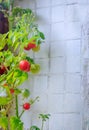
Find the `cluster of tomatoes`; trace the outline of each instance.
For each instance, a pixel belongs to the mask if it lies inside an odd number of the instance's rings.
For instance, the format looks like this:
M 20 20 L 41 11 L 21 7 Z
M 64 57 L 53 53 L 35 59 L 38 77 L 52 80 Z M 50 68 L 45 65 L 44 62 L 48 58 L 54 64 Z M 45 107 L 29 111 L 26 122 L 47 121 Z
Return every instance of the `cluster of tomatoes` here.
M 25 72 L 29 72 L 31 68 L 31 65 L 28 60 L 24 59 L 26 60 L 21 60 L 19 63 L 19 68 L 20 70 Z M 39 45 L 37 46 L 34 40 L 33 41 L 28 43 L 28 45 L 24 47 L 24 50 L 28 51 L 32 49 L 32 50 L 36 52 L 40 50 L 40 46 Z M 3 66 L 5 65 L 1 65 L 0 70 L 0 75 L 2 75 L 8 72 L 6 71 L 10 68 Z M 29 110 L 31 106 L 32 105 L 28 102 L 25 102 L 23 105 L 23 109 L 25 110 Z M 10 94 L 12 94 L 12 96 L 15 92 L 15 89 L 13 88 L 8 89 L 10 90 Z M 4 84 L 4 87 L 8 86 L 8 84 Z M 36 65 L 36 67 L 37 67 L 37 66 Z
M 29 110 L 31 106 L 32 105 L 28 102 L 25 102 L 23 105 L 23 109 L 25 110 Z M 15 89 L 13 88 L 8 89 L 10 90 L 10 94 L 12 94 L 12 96 L 15 92 Z M 23 93 L 24 96 L 25 94 L 25 98 L 28 94 L 27 90 L 24 90 Z M 7 87 L 8 87 L 8 84 L 5 84 L 2 86 Z
M 34 52 L 38 52 L 40 49 L 40 45 L 36 45 L 36 41 L 34 40 L 32 40 L 32 41 L 28 43 L 28 45 L 23 48 L 28 51 L 32 49 Z
M 24 47 L 25 50 L 28 51 L 32 49 L 34 52 L 38 52 L 40 49 L 40 45 L 36 45 L 36 41 L 34 39 L 33 41 L 29 42 L 27 46 Z M 20 70 L 27 72 L 29 72 L 31 67 L 30 63 L 26 60 L 22 60 L 21 62 L 20 60 L 19 66 Z M 35 65 L 36 68 L 39 69 L 39 65 Z M 34 66 L 32 72 L 33 70 L 33 74 L 35 71 L 34 70 Z
M 30 42 L 29 42 L 27 46 L 24 47 L 24 50 L 28 51 L 32 49 L 34 52 L 38 52 L 40 49 L 40 45 L 36 45 L 36 41 L 34 40 Z M 29 72 L 31 67 L 30 63 L 26 60 L 21 60 L 19 64 L 20 71 L 21 70 L 27 72 Z M 2 75 L 6 73 L 8 68 L 9 67 L 5 67 L 4 65 L 1 65 L 0 70 L 0 75 Z

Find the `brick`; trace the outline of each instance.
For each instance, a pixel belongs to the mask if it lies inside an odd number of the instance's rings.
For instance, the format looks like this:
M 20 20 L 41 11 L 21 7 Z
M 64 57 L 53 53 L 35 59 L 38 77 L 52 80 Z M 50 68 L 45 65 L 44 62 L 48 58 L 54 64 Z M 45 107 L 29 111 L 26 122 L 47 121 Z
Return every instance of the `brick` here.
M 50 8 L 39 8 L 41 9 L 37 9 L 36 12 L 37 18 L 40 23 L 41 23 L 41 22 L 46 24 L 47 22 L 47 24 L 50 23 Z M 44 14 L 46 15 L 43 15 Z
M 47 41 L 46 43 L 46 40 L 44 44 L 43 42 L 40 46 L 40 51 L 39 51 L 36 53 L 34 53 L 35 58 L 48 58 L 49 56 L 49 42 Z
M 80 4 L 72 4 L 70 5 L 64 6 L 60 6 L 52 7 L 52 22 L 59 22 L 63 21 L 74 22 L 80 22 L 78 21 L 83 22 L 84 22 L 87 16 L 88 8 L 88 6 L 83 4 L 78 5 Z
M 81 36 L 81 24 L 78 22 L 64 22 L 66 23 L 61 22 L 63 23 L 58 23 L 52 24 L 52 25 L 51 40 L 54 41 L 60 40 L 71 39 L 79 39 Z
M 64 117 L 64 130 L 82 130 L 82 122 L 81 115 L 73 114 L 65 114 Z
M 45 43 L 48 43 L 50 40 L 50 24 L 45 23 L 41 22 L 39 23 L 38 24 L 39 30 L 44 33 L 45 37 Z
M 48 104 L 48 100 L 47 95 L 42 93 L 43 94 L 39 94 L 34 92 L 33 94 L 33 98 L 37 98 L 35 97 L 39 96 L 39 101 L 36 101 L 32 108 L 32 111 L 38 113 L 46 113 L 47 112 Z M 40 91 L 40 90 L 39 89 L 39 91 Z
M 63 107 L 64 103 L 64 95 L 62 94 L 55 95 L 51 94 L 53 95 L 49 95 L 48 100 L 48 108 L 51 113 L 56 113 L 65 111 L 64 110 L 64 105 Z
M 34 77 L 35 76 L 30 75 L 27 81 L 22 84 L 20 88 L 23 89 L 25 88 L 30 89 L 31 93 L 33 90 L 33 83 L 34 79 L 33 81 Z
M 51 118 L 49 120 L 49 130 L 64 130 L 64 118 L 63 114 L 51 114 Z
M 65 14 L 65 21 L 70 21 L 68 22 L 73 21 L 79 21 L 80 16 L 79 18 L 79 14 L 78 10 L 79 11 L 78 5 L 69 5 L 65 7 L 65 11 L 66 9 Z M 77 13 L 77 12 L 78 12 L 78 13 Z
M 80 73 L 81 69 L 80 60 L 80 56 L 75 57 L 73 56 L 69 57 L 67 57 L 66 70 L 66 72 L 71 73 L 75 73 L 76 72 Z
M 67 0 L 67 4 L 78 4 L 79 0 Z
M 81 76 L 78 74 L 66 74 L 65 87 L 67 92 L 74 93 L 81 93 Z
M 28 1 L 30 0 L 23 1 L 19 1 L 19 3 L 17 0 L 15 1 L 16 5 L 17 5 L 23 8 L 26 8 L 35 9 L 35 2 L 32 0 Z
M 48 82 L 47 84 L 48 79 L 47 76 L 36 76 L 35 75 L 34 79 L 33 83 L 34 81 L 34 85 L 33 92 L 40 94 L 38 93 L 47 93 L 47 88 Z M 39 90 L 40 90 L 40 91 L 39 92 Z
M 32 58 L 34 57 L 34 54 L 32 50 L 28 51 L 24 51 Z
M 60 74 L 61 73 L 65 72 L 65 62 L 64 58 L 51 58 L 50 65 L 50 73 Z
M 36 63 L 40 65 L 41 66 L 41 70 L 40 70 L 39 74 L 47 74 L 49 70 L 49 60 L 47 59 L 36 59 L 35 62 Z
M 63 6 L 59 6 L 55 7 L 52 7 L 52 22 L 59 22 L 64 21 L 64 19 L 65 7 Z
M 65 39 L 65 29 L 63 21 L 62 23 L 58 23 L 52 24 L 51 38 L 52 41 L 63 40 Z
M 53 6 L 56 5 L 62 4 L 66 4 L 66 0 L 52 0 L 52 4 Z
M 26 130 L 30 128 L 31 124 L 31 117 L 32 113 L 27 111 L 26 111 L 21 118 L 22 122 L 24 122 L 24 130 Z
M 81 41 L 79 40 L 70 40 L 66 42 L 66 56 L 69 58 L 73 56 L 75 57 L 80 56 L 81 52 L 80 54 L 81 48 Z
M 51 42 L 50 49 L 50 56 L 52 57 L 56 57 L 61 56 L 59 57 L 64 56 L 65 56 L 66 52 L 66 46 L 65 48 L 66 42 L 64 41 L 54 41 L 56 42 Z
M 64 91 L 64 75 L 51 75 L 49 79 L 49 92 L 57 94 L 58 93 L 63 93 Z
M 82 25 L 83 24 L 84 24 L 87 18 L 88 14 L 88 7 L 89 9 L 88 5 L 84 4 L 79 4 L 78 7 L 77 13 L 78 12 L 77 14 Z M 80 0 L 81 2 L 83 1 L 81 0 Z
M 81 26 L 80 22 L 65 22 L 65 26 L 66 30 L 64 30 L 65 32 L 65 38 L 63 39 L 79 39 L 81 36 Z M 67 25 L 67 26 L 66 27 L 66 25 Z
M 44 2 L 41 0 L 36 0 L 36 2 L 37 8 L 46 7 L 50 6 L 50 0 L 45 0 Z
M 83 102 L 81 97 L 80 94 L 65 94 L 64 104 L 64 108 L 65 110 L 63 111 L 68 112 L 81 112 L 82 110 L 82 104 Z
M 88 4 L 88 0 L 79 0 L 79 2 L 77 3 L 82 4 Z

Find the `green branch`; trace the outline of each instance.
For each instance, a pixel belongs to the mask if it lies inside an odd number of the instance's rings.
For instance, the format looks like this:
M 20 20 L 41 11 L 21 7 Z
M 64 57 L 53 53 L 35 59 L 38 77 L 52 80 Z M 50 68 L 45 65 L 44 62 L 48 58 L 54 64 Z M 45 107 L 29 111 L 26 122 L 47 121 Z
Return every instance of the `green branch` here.
M 16 102 L 16 116 L 19 117 L 18 106 L 18 96 L 17 95 L 15 96 Z

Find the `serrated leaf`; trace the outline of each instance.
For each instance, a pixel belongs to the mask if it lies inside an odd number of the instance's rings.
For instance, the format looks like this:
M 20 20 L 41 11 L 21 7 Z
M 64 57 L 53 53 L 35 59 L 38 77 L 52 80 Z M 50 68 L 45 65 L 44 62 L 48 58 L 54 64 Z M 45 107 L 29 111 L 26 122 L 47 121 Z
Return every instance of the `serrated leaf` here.
M 16 88 L 15 90 L 15 94 L 17 94 L 17 95 L 21 93 L 21 90 Z
M 34 59 L 30 58 L 31 57 L 26 57 L 27 61 L 28 61 L 33 64 L 34 64 Z
M 41 129 L 36 126 L 31 126 L 30 130 L 39 130 Z
M 44 40 L 45 38 L 44 34 L 41 32 L 39 32 L 40 37 Z
M 8 121 L 7 117 L 3 116 L 4 117 L 0 117 L 0 125 L 3 129 L 7 129 L 8 127 Z
M 19 77 L 23 75 L 23 72 L 20 70 L 18 69 L 14 71 L 14 75 L 12 76 L 16 77 Z
M 20 117 L 16 117 L 14 116 L 10 118 L 10 130 L 23 130 L 23 122 L 18 118 Z
M 8 97 L 0 97 L 0 105 L 6 105 L 10 103 L 11 102 L 11 98 L 10 97 L 6 98 Z

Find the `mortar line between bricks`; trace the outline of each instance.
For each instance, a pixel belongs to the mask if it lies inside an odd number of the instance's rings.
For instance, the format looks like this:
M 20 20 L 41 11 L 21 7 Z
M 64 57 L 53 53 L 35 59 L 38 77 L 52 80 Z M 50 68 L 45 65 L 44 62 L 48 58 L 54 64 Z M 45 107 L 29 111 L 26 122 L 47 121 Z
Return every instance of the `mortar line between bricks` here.
M 57 4 L 53 5 L 51 4 L 52 9 L 53 7 L 64 6 L 68 6 L 77 5 L 81 5 L 79 6 L 83 5 L 87 5 L 85 6 L 89 5 L 89 3 L 67 3 L 63 4 Z M 49 6 L 45 6 L 37 7 L 37 9 L 39 9 L 50 8 L 50 4 Z
M 47 6 L 36 7 L 38 8 L 35 9 L 39 9 L 50 8 L 50 6 L 53 8 L 53 7 L 64 6 L 70 6 L 81 5 L 79 6 L 85 5 L 85 6 L 89 5 L 89 3 L 67 3 L 63 4 L 56 4 L 54 5 L 50 4 L 52 5 Z
M 49 59 L 48 63 L 49 61 L 48 65 L 49 65 L 48 69 L 48 73 L 50 73 L 50 68 L 51 64 L 50 66 L 51 62 L 50 60 L 51 54 L 50 56 L 51 50 L 51 41 L 49 41 L 49 45 L 48 56 Z M 51 0 L 50 1 L 50 7 L 49 5 L 50 13 L 50 22 L 49 27 L 50 25 L 50 32 L 49 30 L 50 36 L 49 34 L 49 39 L 51 39 L 51 30 L 52 26 L 51 21 L 52 23 L 51 16 L 52 15 L 51 12 L 52 14 L 51 7 Z M 47 97 L 48 95 L 47 99 L 48 97 L 48 102 L 47 107 L 50 107 L 48 106 L 49 102 L 49 91 L 50 93 L 49 88 L 49 81 L 50 83 L 49 79 L 50 81 L 50 76 L 48 75 L 47 83 L 48 81 L 47 86 L 48 84 L 47 88 L 48 90 Z M 48 122 L 48 127 L 47 125 L 48 129 L 49 130 L 50 126 L 49 125 L 49 119 Z M 48 111 L 50 110 L 48 109 L 47 109 Z
M 83 70 L 82 66 L 83 68 L 82 60 L 83 60 L 82 47 L 83 43 L 82 45 L 82 41 L 83 37 L 82 39 L 82 33 L 84 36 L 83 32 L 84 34 L 83 30 L 84 32 L 83 28 L 83 24 L 81 27 L 81 65 L 82 65 L 81 69 L 81 90 L 82 94 L 81 95 L 83 98 L 83 105 L 84 103 L 84 93 L 83 95 L 84 91 L 83 89 L 84 85 L 83 83 L 84 81 L 83 80 L 84 76 L 84 72 L 82 72 L 83 71 L 82 68 Z M 82 110 L 83 108 L 82 113 L 82 129 L 84 126 L 85 121 L 84 118 L 84 104 L 83 106 Z
M 57 76 L 66 74 L 71 75 L 77 75 L 81 76 L 81 73 L 80 72 L 76 72 L 72 73 L 74 72 L 68 73 L 70 72 L 63 72 L 65 73 L 61 72 L 63 73 L 48 73 L 50 74 L 44 73 L 36 75 L 34 75 L 34 77 L 37 76 L 52 76 L 50 75 Z M 29 75 L 30 75 L 30 74 L 29 73 Z
M 55 113 L 51 113 L 55 115 L 68 114 L 74 114 L 81 115 L 81 112 L 59 112 Z

